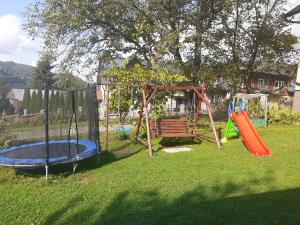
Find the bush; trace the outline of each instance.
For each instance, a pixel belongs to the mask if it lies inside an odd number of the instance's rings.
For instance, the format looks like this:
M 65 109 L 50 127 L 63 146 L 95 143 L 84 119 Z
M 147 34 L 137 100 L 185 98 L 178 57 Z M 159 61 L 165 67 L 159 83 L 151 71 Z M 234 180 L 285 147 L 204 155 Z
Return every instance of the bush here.
M 9 128 L 9 124 L 5 121 L 0 119 L 0 148 L 4 148 L 8 146 L 11 140 L 10 141 L 11 137 Z
M 280 108 L 272 106 L 268 111 L 268 121 L 269 125 L 271 123 L 290 124 L 294 124 L 299 121 L 299 118 L 297 114 L 290 109 L 288 108 Z

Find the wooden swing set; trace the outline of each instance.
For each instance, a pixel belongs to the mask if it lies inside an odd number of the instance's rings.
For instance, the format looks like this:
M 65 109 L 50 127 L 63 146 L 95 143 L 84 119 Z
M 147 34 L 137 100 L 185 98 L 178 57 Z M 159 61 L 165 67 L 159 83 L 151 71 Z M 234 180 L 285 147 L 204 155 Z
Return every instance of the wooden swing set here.
M 200 86 L 166 86 L 148 85 L 143 88 L 143 97 L 140 106 L 139 117 L 137 122 L 137 126 L 135 135 L 135 139 L 141 141 L 148 146 L 148 151 L 150 156 L 154 155 L 153 154 L 151 142 L 151 138 L 193 138 L 197 136 L 197 129 L 196 124 L 200 117 L 201 107 L 202 103 L 205 103 L 207 111 L 218 149 L 220 149 L 220 144 L 219 140 L 214 123 L 213 119 L 210 105 L 206 93 L 206 87 L 204 83 Z M 181 118 L 177 119 L 167 119 L 151 120 L 149 115 L 148 106 L 152 99 L 155 98 L 155 94 L 159 91 L 193 91 L 197 98 L 196 107 L 194 114 L 192 127 L 187 120 Z M 141 127 L 143 116 L 145 116 L 146 125 L 147 131 L 147 144 L 139 138 L 140 127 Z

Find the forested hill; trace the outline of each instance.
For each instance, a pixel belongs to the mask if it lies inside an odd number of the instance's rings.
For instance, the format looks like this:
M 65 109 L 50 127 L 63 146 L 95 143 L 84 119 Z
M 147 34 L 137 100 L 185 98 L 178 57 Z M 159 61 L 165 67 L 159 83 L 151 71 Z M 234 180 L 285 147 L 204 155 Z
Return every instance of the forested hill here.
M 16 63 L 11 61 L 7 62 L 0 61 L 0 84 L 4 85 L 6 92 L 13 88 L 24 88 L 28 85 L 28 81 L 29 81 L 32 75 L 35 68 L 35 67 L 23 64 Z M 74 76 L 74 80 L 73 83 L 81 87 L 87 84 L 80 78 Z
M 7 62 L 0 61 L 0 75 L 4 76 L 13 77 L 27 78 L 31 76 L 34 70 L 34 67 L 28 65 L 16 63 L 11 61 Z
M 5 90 L 5 92 L 7 92 L 12 88 L 24 88 L 26 85 L 26 81 L 32 76 L 34 69 L 34 67 L 27 65 L 23 64 L 19 64 L 11 61 L 7 62 L 0 61 L 0 82 L 2 86 Z

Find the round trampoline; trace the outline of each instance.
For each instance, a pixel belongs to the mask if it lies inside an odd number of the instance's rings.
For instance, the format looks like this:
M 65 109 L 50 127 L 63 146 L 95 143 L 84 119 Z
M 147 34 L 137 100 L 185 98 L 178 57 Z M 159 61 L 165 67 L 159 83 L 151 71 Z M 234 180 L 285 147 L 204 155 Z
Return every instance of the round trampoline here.
M 97 154 L 98 150 L 96 145 L 94 142 L 87 140 L 69 140 L 53 140 L 49 142 L 49 165 L 54 165 L 68 163 L 74 163 L 93 156 Z M 35 143 L 11 147 L 0 150 L 0 165 L 3 166 L 15 167 L 24 168 L 32 168 L 45 166 L 45 152 L 46 146 L 45 142 L 37 142 Z

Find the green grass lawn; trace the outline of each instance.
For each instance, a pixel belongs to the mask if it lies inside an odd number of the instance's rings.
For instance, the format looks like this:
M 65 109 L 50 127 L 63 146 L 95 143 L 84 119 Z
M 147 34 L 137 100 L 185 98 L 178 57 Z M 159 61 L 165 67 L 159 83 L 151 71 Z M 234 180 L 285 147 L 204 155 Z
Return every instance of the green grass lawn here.
M 34 177 L 17 173 L 9 169 L 0 169 L 0 224 L 68 224 L 133 225 L 137 224 L 144 225 L 154 224 L 165 225 L 183 225 L 208 224 L 219 225 L 223 224 L 238 225 L 244 224 L 255 225 L 279 225 L 283 224 L 292 225 L 300 225 L 300 126 L 289 127 L 280 125 L 258 130 L 265 142 L 273 152 L 271 157 L 254 158 L 246 149 L 241 140 L 231 140 L 218 151 L 213 143 L 205 141 L 187 145 L 194 151 L 181 153 L 169 154 L 159 150 L 150 159 L 144 147 L 137 144 L 131 144 L 126 147 L 126 151 L 118 151 L 102 153 L 102 166 L 94 168 L 90 166 L 82 166 L 76 174 L 65 173 L 51 174 L 49 183 L 46 183 L 43 176 Z M 110 145 L 116 148 L 116 143 L 125 144 L 120 141 Z M 156 141 L 155 149 L 160 149 Z

